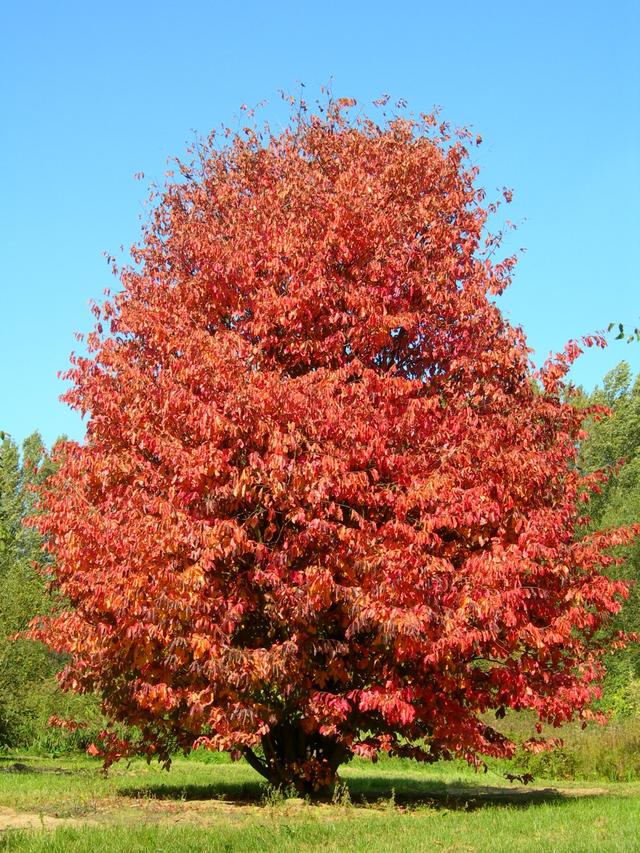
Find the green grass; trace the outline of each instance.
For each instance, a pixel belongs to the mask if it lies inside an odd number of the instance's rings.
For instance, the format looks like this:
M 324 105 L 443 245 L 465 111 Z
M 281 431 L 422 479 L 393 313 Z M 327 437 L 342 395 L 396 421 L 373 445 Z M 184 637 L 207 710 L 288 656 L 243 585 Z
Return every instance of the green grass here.
M 257 775 L 244 763 L 233 764 L 223 758 L 205 761 L 198 757 L 176 761 L 169 773 L 140 762 L 118 765 L 105 777 L 92 759 L 24 759 L 25 764 L 48 772 L 0 772 L 0 825 L 5 826 L 12 817 L 33 822 L 33 829 L 5 829 L 0 835 L 0 850 L 33 851 L 151 851 L 261 851 L 422 851 L 632 851 L 638 849 L 640 818 L 640 784 L 602 784 L 589 788 L 573 783 L 539 780 L 529 789 L 511 785 L 495 770 L 479 776 L 464 765 L 421 766 L 403 760 L 386 760 L 374 765 L 358 760 L 342 770 L 345 785 L 331 804 L 314 805 L 269 792 Z M 17 758 L 4 758 L 0 766 L 9 767 Z

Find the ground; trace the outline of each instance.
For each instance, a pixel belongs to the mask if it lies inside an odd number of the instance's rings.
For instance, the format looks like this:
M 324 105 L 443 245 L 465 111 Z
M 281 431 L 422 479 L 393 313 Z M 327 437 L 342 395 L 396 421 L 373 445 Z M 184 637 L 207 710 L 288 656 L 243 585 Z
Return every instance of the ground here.
M 97 761 L 83 758 L 58 759 L 8 756 L 0 760 L 0 850 L 66 851 L 190 851 L 324 851 L 493 851 L 634 851 L 640 849 L 640 784 L 575 784 L 541 779 L 526 787 L 506 781 L 502 772 L 490 771 L 480 777 L 464 765 L 417 766 L 407 761 L 389 760 L 374 765 L 360 760 L 342 769 L 343 784 L 331 803 L 316 805 L 270 791 L 245 763 L 232 764 L 223 757 L 177 760 L 169 773 L 140 762 L 117 765 L 104 777 Z

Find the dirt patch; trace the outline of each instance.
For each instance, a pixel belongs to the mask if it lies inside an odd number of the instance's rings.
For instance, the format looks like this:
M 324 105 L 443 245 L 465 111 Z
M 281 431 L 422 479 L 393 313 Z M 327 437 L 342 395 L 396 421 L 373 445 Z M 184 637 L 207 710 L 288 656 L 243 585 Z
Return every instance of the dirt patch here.
M 54 830 L 59 827 L 66 826 L 78 827 L 89 826 L 122 825 L 196 823 L 202 826 L 207 826 L 223 820 L 239 821 L 262 810 L 262 806 L 222 801 L 205 801 L 171 802 L 150 799 L 146 800 L 126 800 L 122 802 L 106 801 L 97 801 L 83 813 L 81 808 L 74 814 L 61 815 L 48 813 L 23 812 L 0 805 L 0 833 L 10 830 Z
M 262 812 L 264 808 L 257 804 L 250 804 L 219 800 L 193 800 L 181 802 L 149 799 L 149 800 L 130 800 L 122 807 L 110 812 L 111 819 L 116 813 L 119 819 L 125 819 L 135 816 L 136 823 L 141 820 L 151 823 L 168 823 L 196 821 L 202 823 L 227 818 L 237 820 Z
M 19 812 L 9 808 L 0 806 L 0 832 L 11 830 L 40 829 L 55 829 L 61 826 L 82 826 L 97 823 L 91 819 L 66 818 L 57 817 L 49 815 Z

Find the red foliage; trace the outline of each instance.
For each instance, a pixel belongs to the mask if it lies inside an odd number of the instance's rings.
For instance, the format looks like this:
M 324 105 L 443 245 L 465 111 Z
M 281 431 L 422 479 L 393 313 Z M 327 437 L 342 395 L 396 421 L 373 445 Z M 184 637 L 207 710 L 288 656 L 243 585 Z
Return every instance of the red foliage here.
M 242 753 L 268 778 L 309 790 L 330 784 L 340 763 L 353 754 L 375 755 L 381 750 L 425 760 L 452 756 L 509 755 L 515 746 L 485 723 L 483 712 L 530 708 L 544 721 L 559 724 L 587 708 L 600 675 L 601 630 L 627 590 L 601 574 L 610 547 L 634 535 L 624 530 L 574 541 L 585 484 L 574 464 L 583 415 L 561 399 L 562 378 L 579 349 L 575 343 L 542 369 L 538 390 L 522 330 L 510 327 L 490 297 L 508 285 L 514 258 L 494 264 L 487 258 L 497 240 L 485 237 L 486 211 L 464 148 L 468 133 L 452 134 L 431 115 L 416 123 L 399 119 L 379 127 L 369 120 L 348 121 L 346 99 L 274 136 L 246 129 L 219 147 L 212 136 L 161 195 L 117 295 L 95 310 L 99 323 L 88 339 L 89 356 L 73 358 L 67 402 L 88 416 L 87 440 L 62 447 L 58 472 L 46 483 L 37 522 L 55 556 L 55 583 L 69 609 L 34 626 L 31 632 L 71 658 L 61 680 L 67 689 L 99 691 L 110 719 L 138 727 L 136 743 L 105 735 L 107 759 L 138 751 L 167 760 L 170 750 L 201 745 Z

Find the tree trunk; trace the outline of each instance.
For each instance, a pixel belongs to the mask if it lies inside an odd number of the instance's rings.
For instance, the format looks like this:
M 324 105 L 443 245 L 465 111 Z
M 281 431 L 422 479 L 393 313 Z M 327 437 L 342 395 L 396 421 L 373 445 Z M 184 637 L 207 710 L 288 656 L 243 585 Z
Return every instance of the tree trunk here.
M 294 788 L 302 796 L 310 796 L 314 798 L 326 798 L 332 795 L 336 780 L 338 767 L 348 758 L 349 752 L 347 747 L 333 738 L 314 733 L 307 734 L 298 723 L 283 722 L 272 727 L 269 733 L 262 738 L 261 744 L 264 757 L 260 757 L 249 748 L 245 749 L 244 755 L 249 764 L 270 783 L 279 788 Z

